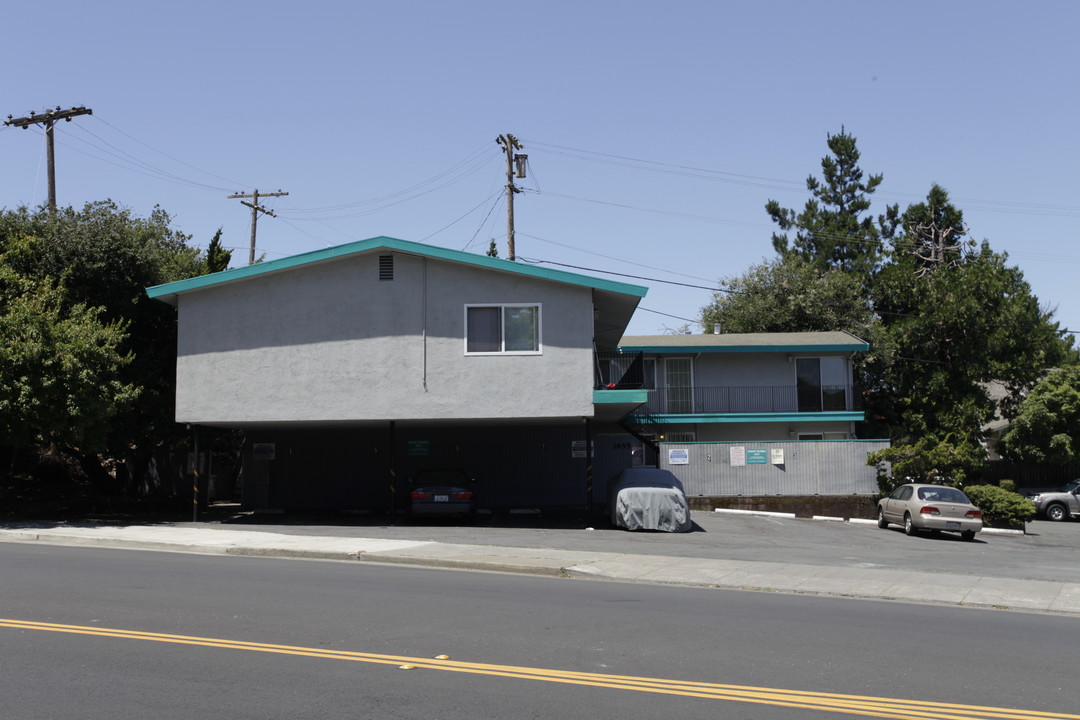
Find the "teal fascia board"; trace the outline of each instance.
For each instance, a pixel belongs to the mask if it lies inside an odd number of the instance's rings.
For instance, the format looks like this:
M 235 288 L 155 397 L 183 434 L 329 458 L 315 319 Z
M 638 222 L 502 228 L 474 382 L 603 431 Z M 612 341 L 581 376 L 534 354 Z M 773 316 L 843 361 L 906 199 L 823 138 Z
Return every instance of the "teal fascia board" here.
M 621 353 L 636 353 L 641 352 L 647 355 L 669 354 L 686 356 L 690 355 L 716 353 L 766 353 L 847 352 L 866 351 L 870 349 L 868 343 L 852 343 L 848 344 L 790 345 L 774 345 L 770 346 L 758 345 L 732 346 L 618 346 Z
M 640 405 L 648 402 L 648 390 L 642 389 L 624 389 L 620 390 L 611 389 L 593 390 L 593 404 L 629 404 Z
M 834 412 L 770 413 L 661 414 L 652 416 L 652 419 L 644 422 L 683 423 L 750 423 L 773 422 L 806 422 L 811 421 L 826 422 L 853 421 L 858 422 L 864 419 L 864 412 L 838 411 Z M 643 422 L 642 418 L 631 414 L 631 421 Z
M 384 249 L 461 263 L 638 297 L 645 297 L 648 288 L 564 271 L 528 265 L 518 262 L 382 236 L 265 262 L 147 288 L 148 297 L 164 299 L 182 293 L 279 271 L 378 249 Z

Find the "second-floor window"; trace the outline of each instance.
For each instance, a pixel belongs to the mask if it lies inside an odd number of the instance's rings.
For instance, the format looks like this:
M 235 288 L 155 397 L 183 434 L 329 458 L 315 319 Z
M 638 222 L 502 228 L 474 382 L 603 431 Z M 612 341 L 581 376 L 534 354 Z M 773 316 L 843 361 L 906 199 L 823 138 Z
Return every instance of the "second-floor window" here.
M 843 411 L 847 409 L 847 373 L 845 359 L 837 357 L 825 357 L 821 358 L 797 358 L 796 363 L 798 407 L 799 412 Z
M 466 323 L 465 354 L 539 354 L 541 350 L 541 339 L 540 328 L 541 308 L 539 304 L 472 305 L 466 306 Z

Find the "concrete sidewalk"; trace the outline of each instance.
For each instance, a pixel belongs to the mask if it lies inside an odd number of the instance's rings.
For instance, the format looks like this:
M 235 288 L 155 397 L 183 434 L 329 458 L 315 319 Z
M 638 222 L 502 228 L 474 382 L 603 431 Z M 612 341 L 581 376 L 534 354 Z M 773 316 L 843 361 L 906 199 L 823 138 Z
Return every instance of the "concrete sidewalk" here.
M 1080 615 L 1080 584 L 908 571 L 680 557 L 541 548 L 495 546 L 379 538 L 306 535 L 226 529 L 211 526 L 198 528 L 167 525 L 52 525 L 37 527 L 27 525 L 0 527 L 0 541 L 250 556 L 372 562 L 443 568 L 519 573 L 561 577 L 582 577 L 629 582 L 640 582 L 943 604 L 1013 610 L 1039 611 Z

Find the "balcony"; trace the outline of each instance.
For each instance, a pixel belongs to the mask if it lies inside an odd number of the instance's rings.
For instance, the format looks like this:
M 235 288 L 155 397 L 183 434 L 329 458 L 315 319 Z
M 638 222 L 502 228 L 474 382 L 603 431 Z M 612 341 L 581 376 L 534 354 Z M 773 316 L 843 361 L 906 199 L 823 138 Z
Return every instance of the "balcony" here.
M 649 401 L 633 414 L 648 416 L 671 415 L 773 414 L 849 412 L 861 410 L 861 404 L 850 386 L 797 387 L 793 386 L 766 386 L 762 387 L 718 387 L 666 388 L 649 390 Z

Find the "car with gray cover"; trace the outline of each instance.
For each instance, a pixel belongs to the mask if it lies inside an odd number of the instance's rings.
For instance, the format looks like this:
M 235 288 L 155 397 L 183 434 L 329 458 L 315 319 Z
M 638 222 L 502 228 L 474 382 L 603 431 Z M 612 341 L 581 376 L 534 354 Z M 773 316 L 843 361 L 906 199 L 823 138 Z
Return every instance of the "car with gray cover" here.
M 1072 518 L 1080 518 L 1080 480 L 1076 480 L 1063 487 L 1053 491 L 1041 492 L 1029 497 L 1034 504 L 1038 513 L 1051 521 L 1062 521 Z
M 669 532 L 689 532 L 693 524 L 683 485 L 670 471 L 653 468 L 628 468 L 617 474 L 611 483 L 610 494 L 611 521 L 614 526 L 634 530 L 649 530 Z

